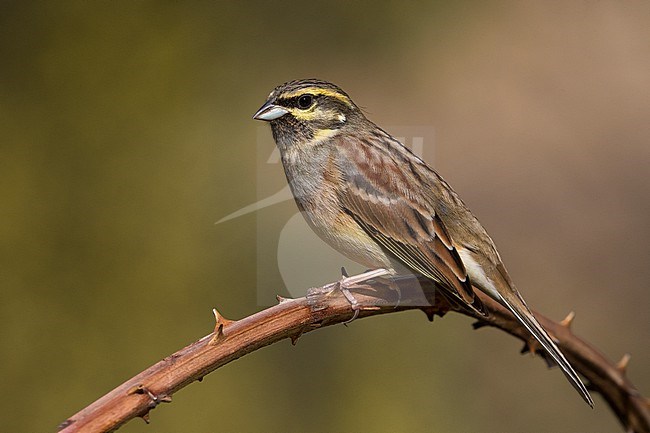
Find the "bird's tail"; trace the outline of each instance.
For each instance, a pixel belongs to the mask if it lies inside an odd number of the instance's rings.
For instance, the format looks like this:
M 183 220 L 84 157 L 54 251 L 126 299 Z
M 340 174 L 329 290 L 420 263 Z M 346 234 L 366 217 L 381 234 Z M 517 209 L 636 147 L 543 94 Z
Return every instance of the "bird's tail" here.
M 593 401 L 584 384 L 560 350 L 546 331 L 536 319 L 528 308 L 523 300 L 515 293 L 511 300 L 501 295 L 500 298 L 501 302 L 525 327 L 559 366 L 571 384 L 588 404 L 593 408 Z

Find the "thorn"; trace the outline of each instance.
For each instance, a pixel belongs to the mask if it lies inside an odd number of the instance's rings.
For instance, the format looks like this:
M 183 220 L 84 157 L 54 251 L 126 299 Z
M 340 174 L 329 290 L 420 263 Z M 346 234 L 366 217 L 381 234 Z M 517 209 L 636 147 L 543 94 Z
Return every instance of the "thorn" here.
M 626 371 L 631 357 L 631 355 L 627 353 L 625 354 L 624 354 L 620 361 L 617 363 L 616 368 L 622 375 L 626 375 Z
M 60 431 L 68 427 L 74 423 L 75 421 L 76 420 L 68 419 L 63 422 L 57 427 L 57 431 Z
M 473 329 L 475 330 L 488 326 L 488 323 L 484 321 L 480 320 L 478 320 L 472 324 Z M 526 353 L 528 351 L 527 346 L 525 343 L 524 348 L 521 353 Z
M 204 378 L 204 376 L 202 376 L 196 379 L 198 383 L 199 382 L 202 382 Z
M 277 300 L 279 304 L 281 304 L 289 300 L 290 300 L 290 298 L 286 298 L 282 296 L 278 295 L 276 295 L 276 300 Z
M 215 319 L 216 324 L 215 325 L 214 332 L 213 330 L 214 335 L 210 341 L 210 344 L 214 345 L 218 343 L 223 340 L 224 336 L 224 327 L 228 325 L 234 321 L 227 319 L 218 312 L 216 308 L 213 308 L 213 312 Z
M 435 312 L 432 308 L 422 308 L 421 311 L 426 315 L 428 320 L 431 322 L 435 321 L 434 320 Z
M 341 274 L 344 278 L 348 278 L 349 276 L 347 270 L 346 271 L 345 267 L 341 267 Z
M 545 361 L 547 368 L 552 368 L 557 366 L 558 364 L 548 355 L 546 351 L 540 351 L 536 353 Z
M 143 384 L 139 384 L 132 387 L 127 390 L 127 395 L 140 394 L 144 394 Z
M 290 336 L 291 342 L 292 345 L 295 346 L 298 340 L 302 334 L 302 332 L 299 332 Z
M 155 408 L 158 404 L 163 403 L 170 403 L 172 399 L 171 395 L 164 394 L 158 395 L 155 394 L 142 384 L 140 384 L 127 389 L 127 395 L 132 395 L 137 394 L 142 395 L 146 394 L 151 400 L 148 404 L 148 412 L 141 416 L 146 423 L 149 424 L 149 410 Z
M 232 320 L 227 319 L 222 315 L 220 314 L 216 308 L 213 308 L 213 312 L 215 319 L 216 323 L 218 324 L 220 323 L 224 325 L 224 326 L 229 324 L 233 322 Z
M 224 326 L 220 323 L 217 323 L 213 332 L 214 336 L 212 338 L 209 343 L 211 345 L 215 345 L 217 344 L 224 339 L 224 335 L 223 330 Z
M 575 313 L 574 311 L 570 311 L 567 315 L 560 323 L 560 325 L 570 330 L 571 328 L 572 323 L 575 317 Z
M 528 353 L 529 352 L 533 355 L 534 355 L 538 354 L 538 350 L 540 347 L 539 343 L 536 340 L 532 339 L 524 343 L 524 345 L 520 352 L 522 354 Z

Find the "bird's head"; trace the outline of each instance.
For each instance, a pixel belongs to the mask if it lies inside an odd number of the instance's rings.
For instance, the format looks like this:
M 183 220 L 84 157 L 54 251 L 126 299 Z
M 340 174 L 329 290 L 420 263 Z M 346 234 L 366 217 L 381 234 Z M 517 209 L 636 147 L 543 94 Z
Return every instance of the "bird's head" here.
M 271 92 L 267 100 L 252 118 L 270 122 L 275 140 L 280 147 L 287 146 L 297 143 L 319 141 L 334 136 L 351 123 L 355 123 L 363 115 L 359 109 L 345 92 L 335 85 L 324 81 L 312 79 L 306 79 L 288 82 L 277 87 Z

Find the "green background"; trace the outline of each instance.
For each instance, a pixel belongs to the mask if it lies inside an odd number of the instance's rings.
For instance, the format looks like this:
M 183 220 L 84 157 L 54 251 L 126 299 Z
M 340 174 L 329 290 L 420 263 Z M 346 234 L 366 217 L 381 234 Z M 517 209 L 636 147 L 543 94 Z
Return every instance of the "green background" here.
M 337 82 L 381 125 L 426 125 L 435 127 L 435 165 L 490 230 L 512 275 L 531 306 L 557 320 L 576 309 L 575 331 L 613 359 L 632 353 L 629 375 L 646 396 L 650 390 L 649 250 L 650 240 L 650 49 L 650 3 L 645 1 L 507 2 L 337 2 L 305 4 L 301 2 L 39 2 L 3 1 L 0 5 L 0 362 L 2 431 L 11 432 L 53 431 L 57 424 L 144 368 L 211 331 L 213 306 L 232 320 L 259 311 L 258 290 L 284 293 L 284 284 L 277 271 L 258 276 L 258 228 L 278 230 L 270 209 L 215 225 L 217 220 L 258 199 L 259 169 L 256 147 L 260 125 L 250 118 L 273 87 L 287 80 L 314 76 Z M 453 314 L 430 325 L 422 313 L 412 312 L 363 320 L 305 335 L 295 348 L 285 341 L 244 357 L 174 395 L 174 402 L 151 412 L 152 426 L 134 419 L 121 432 L 339 432 L 343 431 L 538 432 L 620 432 L 620 427 L 599 395 L 592 412 L 554 369 L 548 372 L 541 360 L 517 355 L 521 343 L 494 330 L 471 331 L 471 320 Z

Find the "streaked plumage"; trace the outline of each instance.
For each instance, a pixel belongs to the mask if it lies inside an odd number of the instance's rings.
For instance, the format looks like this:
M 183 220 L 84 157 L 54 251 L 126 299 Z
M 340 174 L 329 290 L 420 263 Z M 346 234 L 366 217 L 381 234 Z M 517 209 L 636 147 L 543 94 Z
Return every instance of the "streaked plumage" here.
M 396 269 L 402 266 L 437 283 L 446 298 L 486 315 L 481 302 L 474 292 L 474 287 L 479 289 L 510 310 L 552 357 L 588 404 L 594 405 L 584 385 L 551 338 L 531 313 L 509 276 L 489 235 L 449 185 L 420 159 L 387 133 L 367 119 L 346 93 L 333 84 L 317 80 L 299 80 L 286 83 L 276 88 L 253 118 L 270 121 L 274 138 L 281 153 L 286 175 L 297 204 L 311 227 L 320 237 L 342 253 L 367 267 Z

